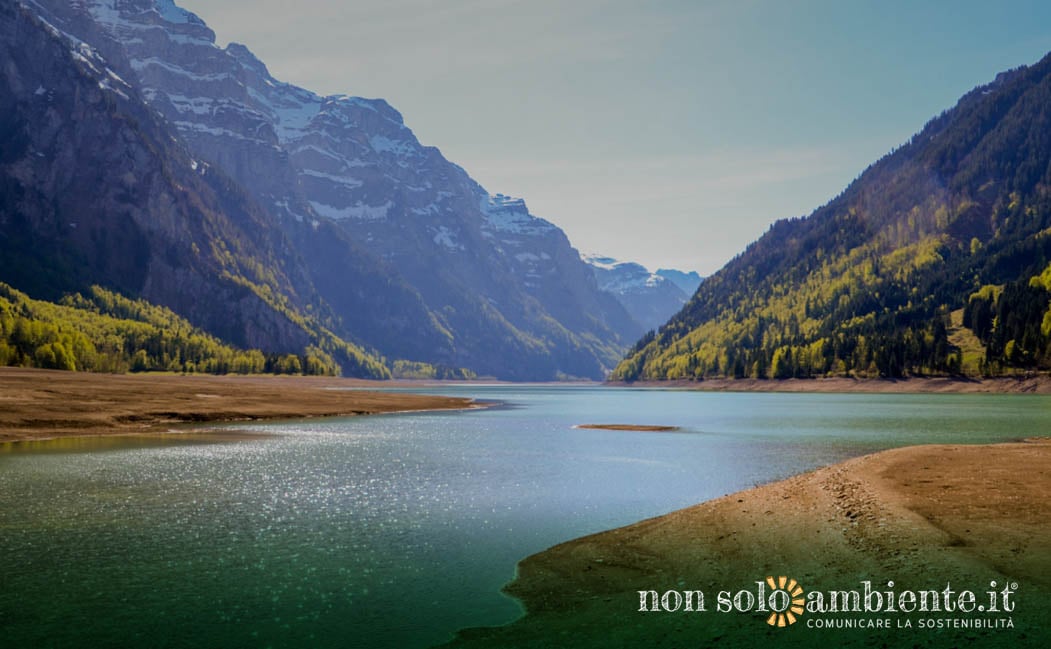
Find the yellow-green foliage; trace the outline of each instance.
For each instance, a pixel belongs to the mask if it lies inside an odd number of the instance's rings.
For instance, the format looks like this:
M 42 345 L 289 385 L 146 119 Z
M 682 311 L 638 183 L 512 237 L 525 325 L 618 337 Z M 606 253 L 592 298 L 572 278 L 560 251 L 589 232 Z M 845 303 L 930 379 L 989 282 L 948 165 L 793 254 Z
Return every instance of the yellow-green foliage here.
M 314 344 L 307 348 L 306 368 L 308 374 L 311 366 L 325 367 L 326 371 L 317 373 L 322 374 L 339 375 L 341 366 L 349 367 L 353 376 L 381 379 L 391 379 L 390 371 L 383 362 L 376 357 L 367 353 L 359 347 L 342 339 L 329 330 L 315 323 L 312 319 L 307 319 L 307 329 L 312 335 Z
M 976 292 L 970 295 L 969 300 L 972 301 L 978 299 L 993 301 L 998 300 L 1003 291 L 1003 285 L 984 285 Z
M 939 250 L 943 243 L 943 239 L 931 237 L 910 245 L 898 249 L 883 257 L 883 269 L 885 273 L 893 273 L 893 278 L 900 282 L 907 282 L 915 272 L 929 266 L 942 262 L 943 258 Z
M 1032 277 L 1029 281 L 1030 287 L 1039 287 L 1051 292 L 1051 265 L 1048 265 L 1041 273 L 1040 275 Z M 1051 308 L 1050 306 L 1043 316 L 1040 329 L 1044 336 L 1051 336 Z
M 453 368 L 421 362 L 404 360 L 395 360 L 392 366 L 392 377 L 399 379 L 432 380 L 470 380 L 478 377 L 473 371 L 463 368 Z
M 950 327 L 948 333 L 948 341 L 959 350 L 960 360 L 960 370 L 964 375 L 978 376 L 982 370 L 982 365 L 985 355 L 985 347 L 973 332 L 963 325 L 964 308 L 953 311 L 950 315 Z
M 338 374 L 339 367 L 328 353 L 314 346 L 307 349 L 302 360 L 297 356 L 269 357 L 259 350 L 239 350 L 197 329 L 169 310 L 141 300 L 132 300 L 95 286 L 85 296 L 78 294 L 66 297 L 58 304 L 34 299 L 0 282 L 0 364 L 55 369 L 104 372 L 159 371 L 250 374 L 268 372 Z
M 1042 271 L 1040 275 L 1032 277 L 1029 281 L 1030 286 L 1041 287 L 1047 290 L 1051 291 L 1051 264 Z
M 850 358 L 836 360 L 828 352 L 843 334 L 822 334 L 823 319 L 811 315 L 832 313 L 847 306 L 864 294 L 879 295 L 885 284 L 906 282 L 919 269 L 942 263 L 942 237 L 928 237 L 886 254 L 881 253 L 876 242 L 860 246 L 837 258 L 818 254 L 814 256 L 820 261 L 796 286 L 774 284 L 766 290 L 743 295 L 713 318 L 688 331 L 667 331 L 664 341 L 656 338 L 628 357 L 613 371 L 612 378 L 687 379 L 727 376 L 762 378 L 783 378 L 791 376 L 818 376 L 843 374 L 848 363 L 859 374 L 880 372 L 873 364 L 872 353 L 861 336 Z M 840 320 L 836 332 L 849 332 L 871 327 L 876 316 L 870 312 Z M 735 355 L 743 347 L 758 349 L 761 359 L 734 368 Z M 903 340 L 903 344 L 922 344 L 929 341 Z

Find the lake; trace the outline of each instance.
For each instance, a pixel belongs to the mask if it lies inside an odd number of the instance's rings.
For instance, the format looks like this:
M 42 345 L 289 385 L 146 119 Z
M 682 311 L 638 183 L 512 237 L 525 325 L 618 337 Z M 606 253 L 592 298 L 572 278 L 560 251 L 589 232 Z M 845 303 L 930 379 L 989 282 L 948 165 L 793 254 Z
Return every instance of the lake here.
M 260 431 L 269 434 L 235 439 L 197 435 L 67 440 L 0 446 L 0 647 L 424 647 L 445 641 L 460 627 L 508 623 L 521 613 L 517 603 L 499 593 L 520 559 L 560 542 L 621 525 L 876 450 L 917 443 L 977 443 L 1012 440 L 1051 432 L 1051 397 L 1021 395 L 929 395 L 721 393 L 597 387 L 505 386 L 434 387 L 422 391 L 501 402 L 490 410 L 281 422 L 223 427 L 228 431 Z M 625 423 L 680 426 L 675 433 L 575 429 L 574 424 Z

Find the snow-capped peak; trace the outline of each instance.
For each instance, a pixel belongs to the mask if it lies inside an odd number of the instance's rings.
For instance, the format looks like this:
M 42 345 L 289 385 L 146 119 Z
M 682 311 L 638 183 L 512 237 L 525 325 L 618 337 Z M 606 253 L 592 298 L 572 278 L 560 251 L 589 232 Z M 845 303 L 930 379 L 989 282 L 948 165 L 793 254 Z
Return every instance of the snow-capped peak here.
M 87 0 L 85 6 L 96 20 L 103 23 L 120 24 L 130 21 L 137 24 L 154 23 L 167 23 L 171 25 L 192 25 L 204 27 L 205 23 L 195 14 L 176 5 L 174 0 Z
M 662 276 L 651 272 L 639 263 L 623 261 L 604 255 L 596 254 L 582 254 L 582 259 L 590 265 L 597 284 L 600 289 L 612 294 L 644 329 L 655 329 L 668 320 L 688 300 L 688 295 L 678 285 Z
M 605 270 L 613 271 L 616 265 L 622 263 L 614 258 L 593 253 L 581 253 L 581 258 L 591 266 Z
M 650 272 L 643 266 L 635 262 L 621 261 L 611 257 L 598 254 L 581 254 L 584 261 L 601 272 L 595 273 L 601 289 L 616 293 L 622 293 L 652 288 L 663 284 L 666 280 L 662 277 Z

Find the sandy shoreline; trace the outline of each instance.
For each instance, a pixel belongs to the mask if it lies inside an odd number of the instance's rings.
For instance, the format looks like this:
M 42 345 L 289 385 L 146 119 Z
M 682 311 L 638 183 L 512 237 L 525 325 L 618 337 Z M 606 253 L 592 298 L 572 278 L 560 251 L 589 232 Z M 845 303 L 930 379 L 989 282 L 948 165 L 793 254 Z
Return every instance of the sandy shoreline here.
M 338 389 L 333 388 L 378 388 L 378 383 L 348 379 L 317 377 L 134 375 L 107 375 L 0 367 L 0 442 L 47 439 L 56 437 L 151 433 L 167 431 L 179 424 L 374 414 L 405 411 L 470 408 L 474 404 L 470 399 Z
M 516 578 L 505 590 L 523 603 L 528 615 L 506 627 L 464 630 L 450 647 L 626 647 L 791 646 L 978 646 L 1047 647 L 1051 632 L 1051 442 L 1036 440 L 1031 442 L 977 446 L 933 445 L 902 448 L 858 458 L 624 527 L 564 543 L 521 561 Z M 946 584 L 982 592 L 990 583 L 1018 583 L 1012 629 L 930 629 L 836 630 L 807 628 L 819 613 L 803 613 L 799 623 L 785 630 L 767 626 L 763 613 L 714 612 L 717 591 L 755 588 L 767 575 L 787 575 L 814 591 L 859 589 L 862 579 L 883 586 L 891 579 L 899 589 L 944 588 Z M 708 613 L 640 613 L 638 590 L 700 590 L 708 593 Z M 842 618 L 884 618 L 896 625 L 909 615 L 838 615 Z M 955 617 L 943 613 L 923 615 L 929 619 Z M 979 616 L 990 620 L 1005 616 L 983 613 Z
M 701 381 L 639 381 L 631 383 L 609 382 L 610 386 L 686 389 L 703 391 L 851 393 L 990 393 L 999 394 L 1018 393 L 1051 394 L 1051 376 L 1043 375 L 988 378 L 978 379 L 941 377 L 915 377 L 904 379 L 865 379 L 843 378 L 785 379 L 712 379 Z

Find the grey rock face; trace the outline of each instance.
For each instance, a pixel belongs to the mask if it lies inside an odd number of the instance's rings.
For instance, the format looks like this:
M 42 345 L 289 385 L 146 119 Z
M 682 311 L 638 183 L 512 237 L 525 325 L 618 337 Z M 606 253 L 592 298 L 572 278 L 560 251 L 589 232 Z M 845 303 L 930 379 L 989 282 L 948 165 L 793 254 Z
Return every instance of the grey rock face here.
M 264 64 L 242 45 L 216 46 L 214 34 L 199 18 L 166 0 L 40 0 L 34 5 L 95 46 L 177 130 L 196 156 L 224 170 L 277 219 L 307 266 L 312 283 L 337 315 L 345 334 L 390 356 L 455 365 L 504 378 L 539 379 L 573 376 L 602 377 L 641 330 L 616 300 L 599 290 L 590 271 L 559 228 L 530 214 L 522 201 L 488 193 L 434 147 L 422 146 L 394 108 L 384 101 L 339 95 L 324 97 L 273 78 Z M 327 248 L 327 267 L 303 251 Z M 345 294 L 365 284 L 371 289 L 358 300 Z M 375 295 L 385 276 L 395 295 Z M 336 262 L 335 239 L 351 261 Z M 361 314 L 376 309 L 371 325 Z M 341 281 L 330 274 L 349 273 Z
M 199 326 L 238 345 L 278 352 L 301 351 L 310 341 L 310 333 L 287 315 L 302 304 L 296 270 L 283 264 L 274 251 L 281 244 L 268 235 L 268 217 L 172 138 L 168 126 L 143 104 L 135 90 L 94 51 L 13 2 L 0 4 L 0 183 L 0 279 L 39 297 L 51 299 L 98 284 L 172 308 Z M 280 310 L 260 296 L 263 291 L 285 296 L 289 311 Z

